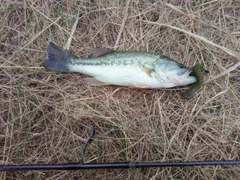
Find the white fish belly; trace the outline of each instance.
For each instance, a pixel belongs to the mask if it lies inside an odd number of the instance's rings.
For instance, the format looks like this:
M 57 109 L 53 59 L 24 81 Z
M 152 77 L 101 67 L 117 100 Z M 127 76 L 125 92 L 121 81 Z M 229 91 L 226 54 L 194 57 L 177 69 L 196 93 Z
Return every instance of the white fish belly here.
M 109 65 L 103 66 L 97 66 L 91 65 L 87 66 L 75 65 L 74 66 L 70 66 L 71 71 L 78 72 L 91 76 L 95 77 L 98 80 L 107 84 L 117 85 L 128 86 L 143 88 L 161 88 L 165 87 L 163 83 L 162 83 L 156 78 L 154 72 L 150 75 L 145 72 L 140 68 L 137 66 L 128 66 L 124 65 L 114 66 L 107 66 Z

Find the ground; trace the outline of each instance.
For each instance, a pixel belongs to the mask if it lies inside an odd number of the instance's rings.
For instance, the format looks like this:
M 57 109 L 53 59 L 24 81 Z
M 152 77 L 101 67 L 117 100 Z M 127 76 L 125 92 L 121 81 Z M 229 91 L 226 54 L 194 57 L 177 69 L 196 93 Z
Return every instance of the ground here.
M 95 138 L 88 148 L 86 155 L 86 163 L 134 162 L 151 161 L 173 162 L 178 161 L 199 161 L 232 160 L 240 159 L 240 71 L 239 67 L 240 51 L 240 1 L 207 1 L 203 0 L 187 1 L 145 1 L 95 0 L 72 1 L 29 1 L 1 1 L 0 6 L 0 114 L 0 165 L 70 163 L 79 162 L 82 157 L 82 152 L 92 129 L 96 130 Z M 210 73 L 204 73 L 205 83 L 196 93 L 191 100 L 182 99 L 180 94 L 190 87 L 180 87 L 168 89 L 147 90 L 115 86 L 93 87 L 84 82 L 85 75 L 74 73 L 66 74 L 46 71 L 41 65 L 47 58 L 47 45 L 52 41 L 66 48 L 75 55 L 81 57 L 87 57 L 91 48 L 107 48 L 120 51 L 145 51 L 163 54 L 189 67 L 193 66 L 198 63 L 202 64 Z M 205 167 L 182 167 L 100 170 L 68 171 L 50 171 L 0 172 L 0 179 L 185 179 L 238 179 L 240 172 L 239 166 L 207 166 Z

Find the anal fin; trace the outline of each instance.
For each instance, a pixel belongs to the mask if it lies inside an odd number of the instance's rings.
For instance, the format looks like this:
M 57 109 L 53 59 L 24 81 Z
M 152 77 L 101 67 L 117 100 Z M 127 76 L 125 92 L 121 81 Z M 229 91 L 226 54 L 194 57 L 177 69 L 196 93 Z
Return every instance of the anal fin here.
M 89 84 L 95 86 L 99 86 L 108 85 L 108 84 L 98 80 L 99 79 L 97 79 L 93 77 L 88 77 L 83 79 Z

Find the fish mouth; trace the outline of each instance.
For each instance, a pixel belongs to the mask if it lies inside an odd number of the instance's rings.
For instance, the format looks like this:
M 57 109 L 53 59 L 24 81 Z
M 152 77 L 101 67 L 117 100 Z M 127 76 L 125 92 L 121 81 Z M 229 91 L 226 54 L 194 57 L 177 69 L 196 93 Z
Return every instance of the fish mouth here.
M 189 76 L 189 74 L 193 71 L 188 69 L 186 71 L 179 73 L 179 75 L 185 77 Z
M 193 70 L 185 70 L 187 71 L 183 74 L 185 77 L 189 76 L 192 71 Z

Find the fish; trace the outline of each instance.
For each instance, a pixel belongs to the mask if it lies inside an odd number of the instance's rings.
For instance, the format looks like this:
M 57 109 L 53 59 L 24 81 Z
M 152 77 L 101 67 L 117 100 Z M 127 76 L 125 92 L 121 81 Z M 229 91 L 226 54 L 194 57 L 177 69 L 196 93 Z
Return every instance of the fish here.
M 196 77 L 190 75 L 192 70 L 180 63 L 166 56 L 150 52 L 126 51 L 114 51 L 107 49 L 96 49 L 91 57 L 86 58 L 82 57 L 77 57 L 61 47 L 50 41 L 48 48 L 48 59 L 43 64 L 46 70 L 50 71 L 67 73 L 76 72 L 90 76 L 83 79 L 91 85 L 99 86 L 106 85 L 116 85 L 133 87 L 138 88 L 146 88 L 150 89 L 163 88 L 169 88 L 179 86 L 184 86 L 196 82 Z

